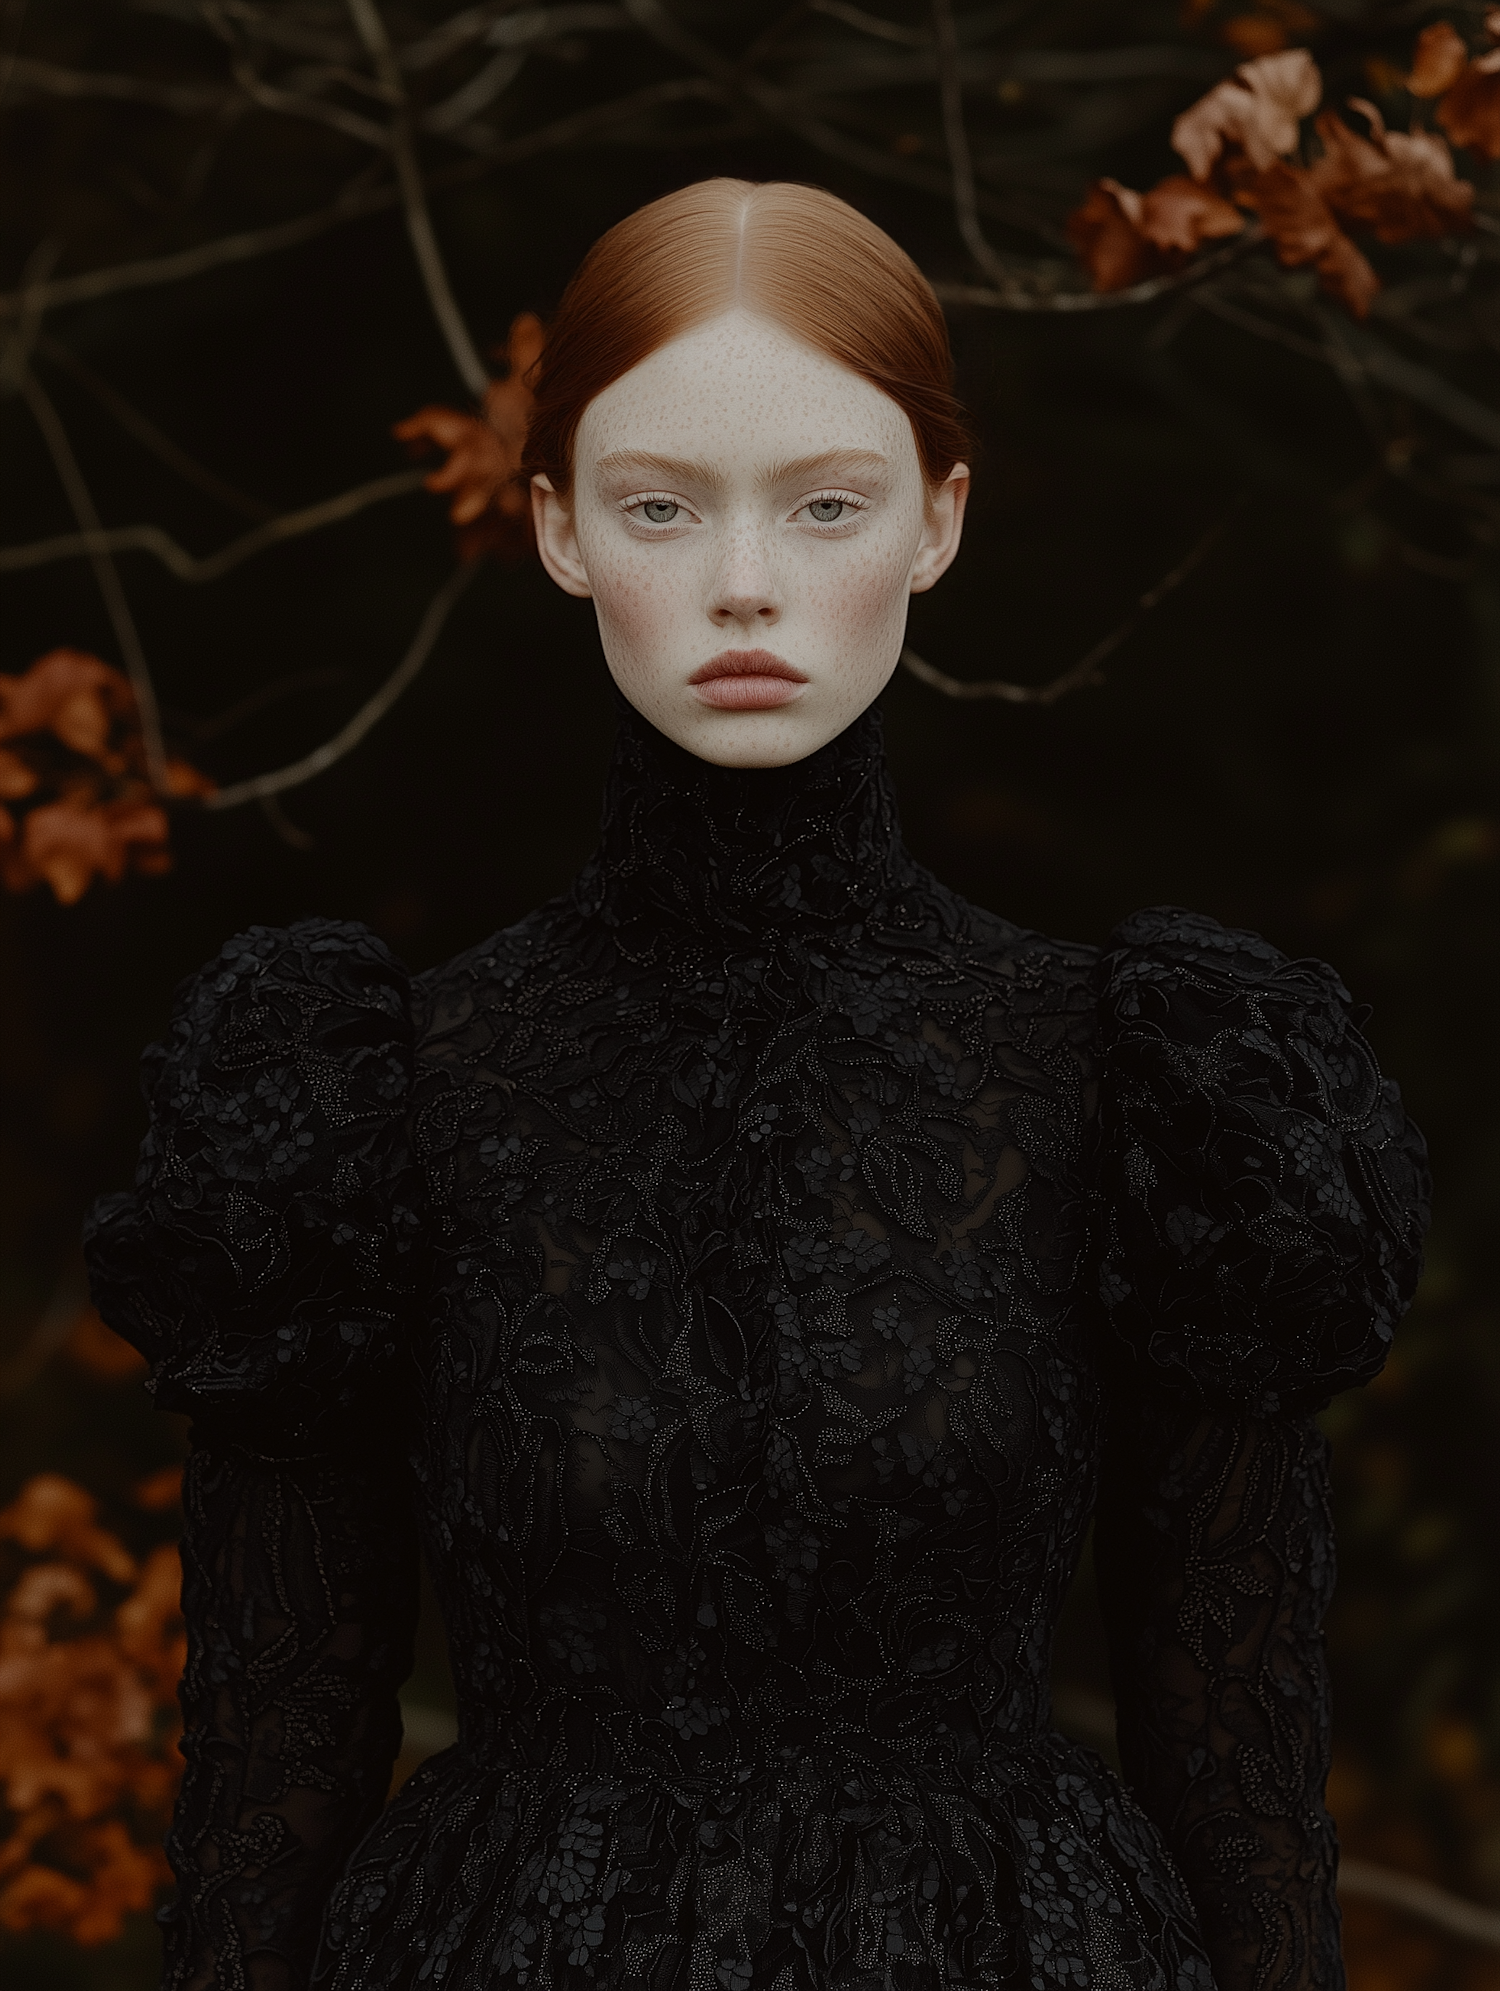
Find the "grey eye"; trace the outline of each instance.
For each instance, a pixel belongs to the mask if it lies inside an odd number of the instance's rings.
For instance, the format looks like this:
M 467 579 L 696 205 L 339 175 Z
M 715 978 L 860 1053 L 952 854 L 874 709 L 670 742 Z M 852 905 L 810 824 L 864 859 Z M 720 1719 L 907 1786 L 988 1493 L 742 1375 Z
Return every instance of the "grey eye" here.
M 649 522 L 663 524 L 672 522 L 680 508 L 675 502 L 666 500 L 651 500 L 644 503 L 643 508 L 645 516 Z
M 829 499 L 811 501 L 808 508 L 811 516 L 817 523 L 836 523 L 845 509 L 844 501 Z

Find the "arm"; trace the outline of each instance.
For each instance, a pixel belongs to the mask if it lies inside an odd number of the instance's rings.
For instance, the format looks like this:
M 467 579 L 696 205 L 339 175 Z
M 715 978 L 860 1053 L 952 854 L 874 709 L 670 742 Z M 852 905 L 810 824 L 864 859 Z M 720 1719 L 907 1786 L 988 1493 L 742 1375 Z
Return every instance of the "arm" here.
M 180 1892 L 164 1916 L 170 1991 L 306 1991 L 325 1904 L 347 1856 L 383 1801 L 399 1733 L 394 1691 L 409 1668 L 415 1597 L 415 1546 L 404 1437 L 422 1209 L 406 1133 L 412 1031 L 406 975 L 364 929 L 309 920 L 285 931 L 252 928 L 182 990 L 167 1042 L 146 1059 L 151 1121 L 133 1193 L 104 1199 L 90 1222 L 87 1250 L 96 1301 L 105 1319 L 148 1356 L 157 1404 L 192 1418 L 195 1449 L 187 1472 L 183 1599 L 190 1643 L 183 1697 L 187 1769 L 168 1846 Z
M 166 1991 L 303 1991 L 309 1980 L 325 1902 L 350 1851 L 383 1804 L 401 1732 L 395 1691 L 410 1669 L 417 1596 L 415 1537 L 404 1479 L 389 1457 L 375 1461 L 331 1454 L 291 1459 L 264 1456 L 232 1442 L 196 1442 L 185 1477 L 184 1606 L 190 1646 L 182 1687 L 187 1767 L 167 1845 L 179 1891 L 164 1914 Z
M 1329 1698 L 1320 1625 L 1334 1584 L 1325 1445 L 1311 1415 L 1335 1394 L 1378 1373 L 1416 1284 L 1430 1188 L 1423 1144 L 1359 1030 L 1347 992 L 1323 963 L 1288 960 L 1262 940 L 1168 908 L 1138 914 L 1118 930 L 1101 965 L 1100 1185 L 1105 1246 L 1100 1276 L 1114 1422 L 1105 1453 L 1098 1542 L 1127 1774 L 1178 1860 L 1197 1906 L 1220 1991 L 1342 1991 L 1334 1830 L 1322 1803 L 1329 1751 Z
M 1194 1902 L 1219 1991 L 1343 1991 L 1335 1834 L 1323 1802 L 1329 1763 L 1329 1693 L 1321 1626 L 1335 1579 L 1325 1440 L 1311 1416 L 1258 1417 L 1136 1402 L 1120 1417 L 1107 1450 L 1096 1534 L 1096 1556 L 1117 1697 L 1119 1744 L 1126 1777 L 1175 1857 Z

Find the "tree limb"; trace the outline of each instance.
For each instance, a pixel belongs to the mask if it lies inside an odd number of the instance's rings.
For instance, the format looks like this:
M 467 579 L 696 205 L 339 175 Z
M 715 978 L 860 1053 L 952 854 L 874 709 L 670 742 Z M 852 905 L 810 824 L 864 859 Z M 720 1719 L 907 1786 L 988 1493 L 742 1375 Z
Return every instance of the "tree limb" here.
M 221 788 L 204 797 L 204 808 L 222 810 L 274 796 L 316 777 L 349 753 L 397 701 L 422 670 L 454 606 L 479 572 L 479 561 L 461 564 L 435 594 L 401 663 L 381 687 L 328 742 L 286 767 Z
M 390 92 L 397 109 L 390 136 L 409 236 L 433 313 L 460 377 L 474 398 L 481 399 L 490 383 L 490 374 L 480 357 L 454 297 L 433 228 L 415 146 L 411 113 L 405 83 L 376 0 L 346 0 L 347 7 L 383 86 Z
M 0 573 L 24 571 L 64 559 L 83 558 L 95 560 L 126 552 L 152 553 L 178 580 L 197 586 L 215 580 L 272 546 L 344 520 L 373 505 L 422 489 L 426 473 L 417 469 L 393 473 L 307 507 L 271 519 L 212 554 L 199 558 L 190 554 L 170 534 L 151 524 L 106 529 L 99 522 L 79 532 L 0 549 Z
M 275 508 L 233 487 L 190 456 L 62 342 L 44 334 L 37 338 L 37 351 L 76 380 L 131 435 L 181 477 L 232 510 L 256 520 L 270 519 Z
M 1145 617 L 1186 580 L 1216 544 L 1229 523 L 1226 517 L 1210 527 L 1181 562 L 1141 597 L 1130 615 L 1078 662 L 1052 680 L 1038 687 L 1002 680 L 963 680 L 938 670 L 908 646 L 901 651 L 900 663 L 922 682 L 954 700 L 996 700 L 1015 704 L 1050 705 L 1076 690 L 1098 681 L 1098 667 L 1133 634 Z
M 167 766 L 154 685 L 130 607 L 109 550 L 101 548 L 88 555 L 134 693 L 149 781 L 160 794 L 166 792 Z M 91 493 L 76 460 L 65 427 L 35 375 L 27 371 L 20 388 L 40 431 L 82 533 L 97 534 L 102 527 Z

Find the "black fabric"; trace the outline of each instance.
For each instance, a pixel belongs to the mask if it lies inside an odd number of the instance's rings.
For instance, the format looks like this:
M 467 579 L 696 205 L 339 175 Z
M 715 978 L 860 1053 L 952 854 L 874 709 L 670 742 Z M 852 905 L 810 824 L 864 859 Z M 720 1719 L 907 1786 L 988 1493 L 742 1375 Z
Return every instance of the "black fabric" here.
M 946 892 L 902 848 L 873 713 L 790 769 L 733 773 L 698 762 L 625 716 L 599 846 L 571 894 L 414 984 L 363 929 L 318 922 L 241 937 L 184 994 L 170 1045 L 151 1068 L 153 1124 L 135 1193 L 100 1206 L 89 1251 L 101 1310 L 151 1356 L 158 1401 L 196 1415 L 188 1531 L 188 1773 L 170 1848 L 181 1885 L 167 1920 L 167 1985 L 524 1991 L 590 1985 L 660 1991 L 934 1991 L 941 1987 L 1337 1991 L 1339 1961 L 1320 1622 L 1333 1577 L 1323 1451 L 1310 1410 L 1377 1369 L 1414 1283 L 1427 1194 L 1423 1153 L 1327 970 L 1169 908 L 1128 921 L 1103 955 L 1017 929 Z M 1049 1725 L 1048 1650 L 1103 1475 L 1100 1543 L 1130 1788 Z M 451 1638 L 461 1735 L 371 1820 L 395 1745 L 394 1697 L 409 1652 L 414 1528 L 431 1563 Z

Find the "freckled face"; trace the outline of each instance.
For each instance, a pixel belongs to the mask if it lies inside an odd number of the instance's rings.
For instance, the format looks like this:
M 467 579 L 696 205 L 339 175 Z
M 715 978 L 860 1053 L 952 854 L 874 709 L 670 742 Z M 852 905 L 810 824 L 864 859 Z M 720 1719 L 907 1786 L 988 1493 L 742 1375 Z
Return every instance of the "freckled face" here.
M 862 378 L 759 316 L 738 308 L 660 348 L 594 399 L 584 412 L 575 447 L 574 488 L 566 505 L 542 477 L 533 481 L 539 546 L 549 572 L 568 592 L 594 600 L 607 665 L 624 695 L 660 731 L 704 760 L 727 766 L 771 766 L 800 761 L 842 731 L 874 698 L 897 666 L 911 593 L 933 586 L 957 551 L 969 474 L 961 464 L 932 494 L 926 487 L 910 422 L 895 402 Z

